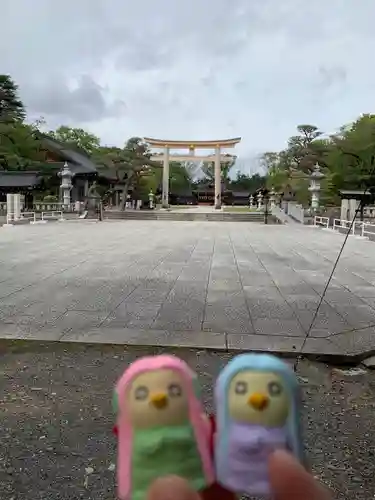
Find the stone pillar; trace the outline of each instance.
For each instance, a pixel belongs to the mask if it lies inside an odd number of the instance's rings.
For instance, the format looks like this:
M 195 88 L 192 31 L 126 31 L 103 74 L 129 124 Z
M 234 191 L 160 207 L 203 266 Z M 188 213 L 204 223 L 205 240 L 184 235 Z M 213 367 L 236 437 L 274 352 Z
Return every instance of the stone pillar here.
M 14 199 L 14 220 L 19 220 L 21 217 L 21 195 L 18 193 L 13 195 Z
M 14 194 L 8 193 L 7 196 L 7 218 L 10 222 L 10 220 L 14 220 Z
M 261 192 L 260 191 L 257 197 L 258 206 L 257 209 L 258 211 L 262 211 L 264 207 L 263 206 L 263 196 Z
M 276 205 L 276 193 L 274 189 L 275 188 L 272 188 L 270 193 L 269 202 L 270 200 L 270 205 L 271 209 L 275 207 Z
M 354 219 L 355 215 L 360 203 L 360 201 L 355 199 L 350 199 L 349 202 L 349 219 L 347 220 L 351 221 Z
M 349 210 L 349 200 L 345 198 L 344 197 L 341 201 L 340 219 L 343 220 L 347 220 L 348 214 L 350 213 Z
M 215 150 L 215 161 L 214 165 L 215 183 L 215 209 L 221 209 L 221 165 L 220 158 L 221 154 L 219 145 L 217 146 Z
M 255 196 L 251 195 L 249 197 L 249 208 L 252 209 L 253 207 L 254 201 L 254 197 Z
M 166 145 L 164 150 L 163 167 L 163 181 L 162 190 L 162 207 L 164 208 L 168 208 L 169 206 L 169 149 Z

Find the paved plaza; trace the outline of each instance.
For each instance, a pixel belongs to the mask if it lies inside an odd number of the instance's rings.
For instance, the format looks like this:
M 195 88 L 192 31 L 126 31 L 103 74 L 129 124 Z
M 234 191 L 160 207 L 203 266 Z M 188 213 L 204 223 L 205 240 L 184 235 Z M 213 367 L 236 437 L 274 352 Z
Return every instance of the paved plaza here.
M 343 235 L 324 230 L 295 225 L 290 226 L 244 223 L 149 221 L 130 220 L 97 223 L 89 221 L 53 222 L 43 225 L 0 228 L 0 338 L 6 338 L 178 346 L 220 349 L 264 349 L 288 353 L 300 350 L 327 280 L 344 239 Z M 375 349 L 375 247 L 373 242 L 350 237 L 304 348 L 305 353 L 357 354 Z

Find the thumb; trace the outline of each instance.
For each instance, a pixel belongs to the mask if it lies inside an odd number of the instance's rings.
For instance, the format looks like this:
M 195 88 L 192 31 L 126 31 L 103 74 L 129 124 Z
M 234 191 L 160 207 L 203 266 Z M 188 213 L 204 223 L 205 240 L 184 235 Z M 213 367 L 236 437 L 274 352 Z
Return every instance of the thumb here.
M 168 476 L 159 478 L 152 483 L 147 494 L 147 500 L 200 500 L 198 493 L 193 489 L 185 479 L 177 476 Z
M 328 491 L 305 470 L 301 464 L 296 461 L 292 455 L 283 451 L 277 451 L 272 454 L 269 463 L 269 470 L 271 487 L 277 500 L 331 500 L 331 496 Z

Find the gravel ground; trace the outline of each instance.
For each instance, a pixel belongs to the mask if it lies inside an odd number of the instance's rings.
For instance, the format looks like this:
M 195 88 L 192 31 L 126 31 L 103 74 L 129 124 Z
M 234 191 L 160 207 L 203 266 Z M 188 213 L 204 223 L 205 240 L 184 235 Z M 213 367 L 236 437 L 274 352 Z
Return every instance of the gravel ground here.
M 126 350 L 122 347 L 86 346 L 56 344 L 44 345 L 26 343 L 11 347 L 3 343 L 1 352 L 0 413 L 1 440 L 0 455 L 0 499 L 5 500 L 67 500 L 77 499 L 114 500 L 114 488 L 115 440 L 111 431 L 114 421 L 110 403 L 112 389 L 117 378 L 129 362 L 138 356 L 159 352 L 155 350 L 135 349 Z M 335 491 L 337 499 L 375 499 L 375 434 L 373 430 L 375 402 L 375 372 L 360 372 L 355 375 L 325 366 L 301 361 L 299 371 L 305 391 L 305 404 L 304 417 L 306 445 L 314 474 Z M 203 385 L 203 392 L 207 409 L 211 408 L 213 379 L 230 355 L 182 350 L 175 352 L 199 372 Z

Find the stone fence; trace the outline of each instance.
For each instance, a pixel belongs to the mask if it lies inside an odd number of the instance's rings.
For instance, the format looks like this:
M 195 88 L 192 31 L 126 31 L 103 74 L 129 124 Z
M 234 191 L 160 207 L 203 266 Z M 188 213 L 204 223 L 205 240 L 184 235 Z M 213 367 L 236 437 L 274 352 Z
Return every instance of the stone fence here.
M 271 211 L 273 216 L 279 221 L 283 224 L 294 223 L 296 223 L 295 220 L 288 215 L 286 213 L 282 208 L 276 205 L 271 209 Z
M 322 207 L 315 211 L 310 208 L 304 208 L 302 205 L 292 201 L 282 201 L 280 209 L 285 215 L 299 223 L 304 224 L 313 224 L 314 217 L 315 215 L 323 217 L 328 218 L 331 226 L 334 219 L 340 218 L 340 207 L 332 207 L 326 208 Z M 278 215 L 282 217 L 282 213 Z
M 70 204 L 69 206 L 65 206 L 61 203 L 55 202 L 50 203 L 40 202 L 38 203 L 34 203 L 32 207 L 28 207 L 28 210 L 35 212 L 42 212 L 57 211 L 72 212 L 76 211 L 76 207 L 74 203 Z M 7 202 L 0 202 L 0 213 L 7 214 Z M 21 211 L 25 210 L 24 209 L 24 205 L 21 201 Z
M 294 219 L 298 222 L 304 224 L 305 220 L 305 210 L 302 205 L 299 204 L 295 202 L 283 202 L 282 204 L 282 208 L 286 214 L 293 218 Z

